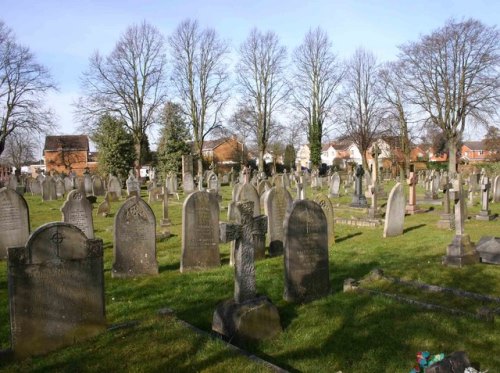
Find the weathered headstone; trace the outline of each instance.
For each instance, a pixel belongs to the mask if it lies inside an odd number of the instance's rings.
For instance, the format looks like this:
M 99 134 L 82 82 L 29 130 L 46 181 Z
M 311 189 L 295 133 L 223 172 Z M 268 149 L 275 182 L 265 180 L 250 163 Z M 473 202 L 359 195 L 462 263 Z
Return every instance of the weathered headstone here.
M 102 179 L 99 175 L 96 175 L 92 176 L 92 194 L 96 196 L 104 196 L 105 193 Z
M 494 217 L 489 209 L 489 191 L 491 186 L 490 181 L 488 176 L 484 176 L 481 181 L 481 186 L 480 184 L 481 192 L 481 203 L 482 208 L 476 216 L 476 220 L 480 220 L 487 221 L 492 220 Z
M 74 184 L 74 178 L 73 178 L 69 176 L 65 178 L 64 179 L 65 193 L 69 193 L 70 191 L 74 189 L 75 185 Z
M 5 187 L 0 189 L 0 258 L 7 258 L 7 247 L 19 247 L 25 245 L 28 238 L 30 230 L 29 211 L 26 201 L 23 197 L 11 189 Z
M 34 195 L 39 195 L 42 193 L 41 184 L 37 179 L 35 179 L 31 182 L 30 186 L 31 194 Z
M 367 207 L 367 201 L 363 191 L 363 184 L 362 186 L 363 178 L 365 173 L 363 168 L 360 164 L 356 167 L 355 182 L 355 192 L 354 192 L 351 204 L 352 207 L 360 207 L 362 208 Z
M 336 198 L 340 196 L 339 190 L 340 192 L 340 186 L 341 180 L 339 175 L 336 171 L 332 176 L 330 182 L 329 196 L 332 197 Z
M 49 352 L 99 334 L 106 330 L 103 265 L 103 245 L 100 239 L 89 239 L 78 229 L 72 225 L 59 222 L 47 224 L 39 228 L 32 234 L 24 247 L 9 248 L 8 261 L 9 292 L 12 348 L 16 356 L 20 358 Z
M 88 196 L 92 195 L 93 191 L 93 188 L 92 177 L 89 171 L 87 170 L 86 169 L 83 175 L 83 183 L 84 189 L 86 196 Z
M 158 274 L 158 264 L 156 258 L 156 219 L 154 214 L 149 205 L 138 196 L 135 196 L 127 199 L 117 212 L 114 221 L 114 259 L 112 267 L 112 277 L 124 278 L 145 275 L 154 275 Z
M 328 295 L 330 291 L 328 249 L 328 233 L 327 222 L 324 212 L 317 203 L 307 200 L 300 200 L 293 203 L 286 216 L 284 229 L 285 233 L 284 252 L 285 276 L 284 299 L 291 302 L 305 302 Z
M 220 242 L 236 241 L 235 260 L 235 274 L 234 281 L 235 287 L 233 299 L 222 302 L 217 307 L 213 315 L 212 330 L 231 339 L 237 343 L 260 340 L 270 338 L 281 332 L 280 320 L 278 310 L 267 297 L 263 296 L 258 297 L 256 293 L 256 286 L 253 244 L 253 231 L 267 225 L 266 216 L 253 217 L 253 201 L 237 202 L 238 217 L 238 223 L 220 223 Z
M 259 195 L 257 191 L 254 186 L 250 183 L 245 183 L 238 188 L 236 196 L 235 201 L 250 201 L 254 202 L 254 217 L 261 215 L 260 208 L 260 200 Z
M 109 201 L 111 202 L 118 201 L 121 197 L 122 192 L 122 188 L 120 180 L 115 176 L 111 174 L 109 177 L 108 185 Z
M 497 175 L 494 179 L 493 186 L 494 184 L 493 191 L 493 202 L 497 203 L 500 202 L 500 174 L 498 177 Z
M 216 195 L 205 191 L 196 191 L 189 195 L 185 200 L 183 205 L 182 222 L 182 250 L 180 267 L 180 271 L 195 270 L 220 266 L 219 239 L 219 203 Z
M 265 213 L 268 218 L 268 228 L 270 245 L 269 246 L 269 255 L 272 256 L 283 255 L 284 229 L 284 223 L 286 212 L 293 202 L 292 198 L 287 190 L 283 187 L 272 187 L 266 196 L 264 205 L 265 207 Z
M 462 179 L 460 174 L 457 174 L 457 179 L 453 181 L 453 190 L 450 191 L 450 195 L 451 199 L 454 203 L 455 233 L 455 236 L 452 242 L 447 248 L 447 255 L 442 258 L 442 263 L 444 265 L 461 267 L 465 265 L 479 262 L 479 255 L 475 249 L 475 245 L 471 242 L 468 234 L 464 234 L 464 223 L 465 217 L 464 210 L 465 206 L 463 192 Z
M 188 194 L 193 192 L 195 189 L 194 181 L 193 176 L 191 173 L 184 173 L 183 176 L 183 188 L 184 194 Z
M 500 264 L 500 237 L 495 237 L 483 236 L 479 241 L 476 246 L 476 251 L 478 252 L 481 259 L 481 262 L 495 264 Z
M 334 222 L 334 213 L 333 206 L 330 200 L 326 195 L 320 193 L 315 196 L 314 201 L 315 202 L 320 205 L 325 215 L 327 221 L 328 233 L 328 247 L 331 247 L 335 243 Z
M 407 183 L 409 187 L 409 196 L 408 203 L 406 206 L 406 212 L 411 215 L 412 215 L 423 211 L 419 209 L 419 208 L 416 201 L 416 188 L 418 180 L 417 174 L 416 174 L 414 169 L 414 165 L 410 165 L 410 170 L 409 175 L 407 179 Z
M 64 182 L 59 176 L 55 181 L 56 194 L 56 198 L 59 199 L 63 197 L 65 193 L 65 189 Z
M 41 184 L 42 190 L 42 200 L 45 201 L 55 200 L 57 199 L 56 192 L 56 186 L 53 177 L 49 176 L 48 176 L 43 179 L 43 180 Z
M 130 196 L 140 196 L 140 187 L 139 182 L 135 176 L 133 172 L 133 170 L 131 170 L 128 178 L 126 181 L 127 195 Z
M 65 223 L 69 223 L 74 225 L 83 231 L 88 238 L 93 240 L 94 234 L 92 214 L 92 206 L 83 193 L 77 190 L 73 190 L 67 195 L 67 199 L 61 208 L 62 215 L 62 219 Z
M 97 215 L 100 215 L 104 217 L 108 216 L 110 212 L 110 198 L 109 196 L 110 192 L 106 192 L 105 196 L 104 201 L 100 203 L 97 209 Z
M 387 204 L 383 236 L 388 237 L 397 236 L 403 234 L 404 225 L 405 209 L 405 197 L 401 183 L 397 183 L 392 189 L 389 195 Z
M 443 193 L 443 212 L 440 216 L 440 220 L 436 223 L 438 228 L 447 229 L 453 229 L 454 223 L 454 216 L 451 210 L 450 201 L 450 190 L 452 187 L 452 183 L 451 185 L 447 172 L 441 178 L 441 186 Z

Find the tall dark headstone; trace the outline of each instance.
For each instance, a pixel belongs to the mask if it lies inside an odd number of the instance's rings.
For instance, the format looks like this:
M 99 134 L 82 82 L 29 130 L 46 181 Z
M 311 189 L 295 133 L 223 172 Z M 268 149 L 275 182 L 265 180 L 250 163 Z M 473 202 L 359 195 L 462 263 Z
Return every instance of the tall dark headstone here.
M 284 253 L 285 275 L 284 299 L 291 302 L 305 302 L 326 296 L 330 293 L 328 248 L 328 234 L 327 221 L 321 206 L 310 200 L 300 200 L 294 202 L 285 219 L 285 249 Z
M 363 189 L 363 179 L 365 172 L 362 166 L 358 165 L 356 168 L 355 179 L 355 189 L 352 200 L 351 206 L 354 207 L 360 207 L 362 208 L 367 207 L 367 202 Z
M 96 335 L 104 331 L 106 327 L 104 294 L 103 255 L 102 239 L 88 239 L 81 230 L 70 224 L 58 222 L 47 224 L 39 228 L 32 234 L 24 247 L 9 248 L 8 259 L 8 270 L 12 349 L 18 358 L 46 353 Z
M 25 199 L 20 195 L 11 189 L 5 187 L 0 189 L 0 258 L 7 258 L 7 248 L 24 246 L 29 236 L 30 229 L 29 210 Z
M 112 277 L 124 278 L 145 275 L 154 275 L 158 274 L 158 265 L 156 257 L 156 219 L 154 214 L 148 204 L 139 197 L 135 196 L 127 199 L 117 212 L 114 221 L 114 259 L 112 267 Z

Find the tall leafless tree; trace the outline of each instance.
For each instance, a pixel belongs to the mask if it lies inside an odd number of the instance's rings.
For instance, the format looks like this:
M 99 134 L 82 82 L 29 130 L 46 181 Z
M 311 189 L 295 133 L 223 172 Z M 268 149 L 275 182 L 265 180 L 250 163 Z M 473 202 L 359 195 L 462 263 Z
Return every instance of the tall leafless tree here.
M 214 30 L 209 28 L 201 29 L 197 21 L 185 20 L 176 29 L 169 39 L 173 61 L 172 80 L 176 89 L 184 114 L 186 115 L 191 126 L 195 148 L 198 158 L 198 173 L 202 174 L 202 153 L 204 140 L 211 131 L 221 126 L 221 113 L 229 97 L 228 86 L 229 75 L 226 61 L 229 53 L 228 43 L 220 38 Z
M 388 62 L 381 67 L 379 73 L 380 84 L 379 85 L 379 93 L 386 105 L 386 112 L 389 125 L 390 123 L 389 133 L 399 138 L 399 145 L 404 157 L 404 164 L 401 166 L 400 175 L 408 174 L 411 148 L 410 137 L 409 119 L 411 114 L 410 103 L 406 95 L 405 84 L 403 80 L 404 73 L 404 69 L 401 63 L 395 62 Z
M 83 96 L 79 100 L 77 104 L 77 114 L 80 118 L 85 128 L 93 130 L 93 125 L 97 124 L 100 117 L 106 114 L 115 115 L 124 121 L 127 129 L 133 135 L 136 153 L 136 167 L 138 176 L 141 165 L 141 145 L 145 140 L 147 130 L 155 123 L 158 109 L 165 102 L 166 92 L 166 60 L 163 37 L 157 28 L 143 21 L 140 25 L 129 26 L 121 36 L 110 55 L 106 57 L 101 56 L 98 51 L 91 57 L 89 69 L 83 74 L 82 81 Z
M 471 119 L 484 124 L 497 110 L 500 94 L 500 32 L 494 27 L 489 27 L 474 19 L 459 21 L 450 20 L 442 27 L 427 35 L 421 36 L 419 40 L 400 46 L 400 59 L 405 68 L 405 83 L 411 93 L 410 97 L 413 103 L 427 114 L 427 124 L 440 128 L 448 140 L 449 158 L 449 169 L 452 174 L 456 171 L 457 156 L 457 145 L 460 141 L 466 125 Z
M 8 137 L 15 133 L 30 133 L 34 132 L 43 133 L 52 127 L 53 113 L 44 106 L 44 98 L 47 93 L 55 89 L 55 85 L 47 69 L 36 61 L 35 57 L 28 48 L 17 43 L 12 31 L 6 26 L 4 22 L 0 21 L 0 140 L 0 155 L 4 150 Z
M 12 132 L 10 136 L 7 138 L 4 152 L 2 154 L 2 159 L 7 163 L 19 170 L 23 166 L 35 161 L 35 154 L 38 148 L 36 139 L 31 134 L 22 132 Z
M 358 148 L 361 154 L 363 167 L 368 170 L 368 165 L 366 153 L 373 142 L 380 133 L 384 120 L 384 107 L 378 91 L 378 73 L 379 67 L 373 54 L 365 49 L 359 48 L 347 62 L 346 67 L 346 75 L 343 84 L 343 90 L 340 98 L 338 119 L 340 122 L 340 129 L 343 137 L 353 142 Z
M 252 124 L 255 130 L 259 156 L 259 172 L 264 170 L 264 157 L 274 122 L 273 117 L 282 104 L 287 100 L 289 89 L 285 76 L 286 48 L 280 44 L 278 36 L 270 31 L 263 33 L 254 28 L 239 48 L 239 61 L 237 65 L 237 80 L 242 99 L 241 105 L 252 111 L 252 117 L 256 120 Z
M 335 55 L 331 49 L 331 43 L 326 32 L 319 28 L 308 30 L 303 42 L 293 53 L 294 73 L 292 82 L 294 103 L 307 126 L 308 141 L 310 146 L 312 167 L 317 168 L 321 165 L 322 142 L 324 127 L 328 118 L 332 113 L 336 90 L 340 83 L 343 73 Z

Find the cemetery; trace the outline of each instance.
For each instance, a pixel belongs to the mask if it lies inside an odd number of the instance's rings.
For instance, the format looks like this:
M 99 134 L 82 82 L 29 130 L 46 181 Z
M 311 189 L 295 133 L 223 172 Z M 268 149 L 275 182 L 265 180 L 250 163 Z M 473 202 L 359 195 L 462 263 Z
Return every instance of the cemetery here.
M 469 178 L 432 174 L 447 181 L 435 193 L 440 205 L 433 202 L 430 172 L 413 172 L 405 183 L 389 180 L 366 186 L 361 178 L 353 178 L 350 188 L 339 187 L 345 175 L 334 174 L 330 179 L 292 173 L 260 181 L 252 179 L 245 168 L 235 186 L 217 184 L 213 175 L 205 179 L 209 191 L 190 186 L 186 194 L 176 178 L 167 178 L 165 187 L 156 190 L 157 198 L 148 198 L 153 187 L 141 186 L 131 175 L 126 183 L 134 193 L 102 182 L 106 189 L 91 204 L 84 190 L 74 189 L 62 196 L 45 197 L 42 189 L 20 195 L 8 188 L 0 189 L 1 223 L 0 241 L 6 258 L 0 262 L 0 371 L 71 369 L 97 371 L 107 370 L 174 371 L 332 371 L 367 372 L 380 365 L 387 371 L 408 371 L 413 365 L 415 353 L 424 350 L 469 360 L 474 367 L 493 372 L 500 369 L 500 334 L 498 330 L 500 311 L 500 238 L 496 239 L 500 206 L 489 193 L 491 177 L 484 176 L 474 192 L 475 202 L 468 206 Z M 376 189 L 386 193 L 361 206 L 356 205 Z M 362 224 L 373 220 L 372 210 L 376 208 L 379 225 Z M 445 230 L 441 223 L 445 214 L 451 222 Z M 256 187 L 265 181 L 260 197 Z

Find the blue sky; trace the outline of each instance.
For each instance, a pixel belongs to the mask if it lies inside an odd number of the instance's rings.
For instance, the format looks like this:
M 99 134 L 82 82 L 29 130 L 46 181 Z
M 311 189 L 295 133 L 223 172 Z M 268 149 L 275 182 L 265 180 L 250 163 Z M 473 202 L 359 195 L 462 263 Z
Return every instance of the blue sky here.
M 183 19 L 190 18 L 198 19 L 202 26 L 211 26 L 236 49 L 253 27 L 275 31 L 290 52 L 300 43 L 309 28 L 319 26 L 328 32 L 335 51 L 342 58 L 347 58 L 357 47 L 362 46 L 374 52 L 380 61 L 395 59 L 398 44 L 417 39 L 420 34 L 425 34 L 443 25 L 448 18 L 476 18 L 491 26 L 498 24 L 500 17 L 500 1 L 489 0 L 463 1 L 398 0 L 370 1 L 353 0 L 349 1 L 328 0 L 308 1 L 266 1 L 262 0 L 244 1 L 218 0 L 214 1 L 144 0 L 96 1 L 56 0 L 0 0 L 0 18 L 14 31 L 18 41 L 30 47 L 41 63 L 48 67 L 59 87 L 59 92 L 49 95 L 46 103 L 55 110 L 60 133 L 76 133 L 78 124 L 73 118 L 71 103 L 79 96 L 79 78 L 88 65 L 88 59 L 95 49 L 106 55 L 110 52 L 121 34 L 129 25 L 146 20 L 158 28 L 167 37 Z

